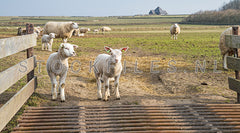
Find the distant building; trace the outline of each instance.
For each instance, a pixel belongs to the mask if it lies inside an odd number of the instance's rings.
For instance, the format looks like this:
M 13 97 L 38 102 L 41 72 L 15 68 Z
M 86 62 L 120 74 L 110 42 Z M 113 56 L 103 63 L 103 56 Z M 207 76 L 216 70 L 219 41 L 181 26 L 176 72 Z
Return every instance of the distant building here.
M 159 7 L 158 7 L 154 10 L 150 10 L 149 15 L 167 15 L 168 14 L 167 11 L 163 10 Z

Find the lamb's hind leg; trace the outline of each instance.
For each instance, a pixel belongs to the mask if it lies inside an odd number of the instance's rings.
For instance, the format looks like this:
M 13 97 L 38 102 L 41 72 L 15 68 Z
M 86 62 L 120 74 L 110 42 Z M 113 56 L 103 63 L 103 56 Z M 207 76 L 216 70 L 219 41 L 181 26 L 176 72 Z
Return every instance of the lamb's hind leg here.
M 101 79 L 102 78 L 98 77 L 97 76 L 97 80 L 96 78 L 97 82 L 98 96 L 98 100 L 101 100 L 102 98 L 101 85 Z

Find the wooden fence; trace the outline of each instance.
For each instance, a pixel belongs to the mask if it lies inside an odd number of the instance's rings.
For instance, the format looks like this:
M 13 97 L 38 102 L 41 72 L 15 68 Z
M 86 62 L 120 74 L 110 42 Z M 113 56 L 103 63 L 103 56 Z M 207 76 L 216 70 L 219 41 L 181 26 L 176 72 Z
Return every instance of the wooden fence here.
M 20 90 L 5 104 L 0 108 L 0 132 L 17 112 L 32 94 L 37 86 L 37 79 L 34 75 L 34 69 L 36 66 L 36 59 L 34 55 L 33 57 L 33 47 L 36 46 L 36 35 L 30 33 L 33 33 L 33 25 L 29 24 L 27 24 L 27 31 L 28 35 L 26 35 L 14 37 L 4 39 L 0 39 L 0 58 L 3 58 L 19 52 L 25 50 L 27 51 L 27 59 L 26 59 L 2 72 L 0 72 L 0 94 L 7 90 L 10 87 L 26 75 L 27 75 L 27 77 L 28 83 Z M 23 65 L 25 69 L 23 71 Z
M 233 26 L 232 29 L 233 27 L 232 34 L 234 35 L 225 35 L 225 45 L 229 47 L 234 49 L 234 57 L 230 56 L 227 57 L 227 65 L 229 69 L 231 69 L 235 70 L 235 78 L 229 77 L 228 78 L 229 88 L 237 92 L 237 102 L 240 103 L 240 79 L 239 75 L 240 67 L 240 59 L 238 55 L 238 48 L 240 48 L 240 41 L 239 30 L 239 26 Z

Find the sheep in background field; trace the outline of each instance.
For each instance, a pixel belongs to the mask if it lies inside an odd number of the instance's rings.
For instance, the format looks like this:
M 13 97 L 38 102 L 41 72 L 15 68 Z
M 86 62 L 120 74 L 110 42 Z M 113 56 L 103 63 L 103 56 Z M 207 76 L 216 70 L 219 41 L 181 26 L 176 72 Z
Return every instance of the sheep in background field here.
M 105 27 L 100 28 L 100 29 L 104 34 L 104 32 L 108 32 L 112 30 L 111 29 L 110 27 L 103 26 Z
M 52 100 L 56 100 L 57 98 L 57 83 L 58 85 L 56 78 L 57 76 L 61 77 L 59 79 L 59 90 L 60 94 L 61 102 L 64 102 L 65 100 L 65 91 L 64 93 L 65 85 L 65 80 L 66 78 L 69 65 L 68 62 L 68 58 L 76 55 L 74 48 L 76 48 L 79 46 L 67 43 L 62 43 L 59 48 L 58 52 L 52 53 L 48 58 L 46 66 L 48 74 L 51 80 L 52 88 Z
M 177 40 L 177 35 L 180 34 L 180 28 L 178 24 L 175 24 L 170 27 L 170 31 L 172 38 L 172 39 Z
M 47 22 L 44 27 L 44 32 L 42 33 L 47 34 L 54 33 L 56 34 L 56 38 L 62 38 L 64 43 L 66 43 L 68 38 L 71 38 L 73 30 L 76 29 L 78 29 L 78 24 L 73 22 Z
M 91 31 L 90 28 L 86 28 L 82 27 L 81 29 L 80 27 L 80 33 L 88 33 L 86 32 Z
M 109 96 L 110 96 L 109 85 L 109 80 L 113 78 L 114 78 L 114 84 L 116 96 L 117 101 L 118 100 L 120 100 L 119 87 L 119 80 L 122 70 L 121 57 L 122 59 L 122 52 L 126 52 L 128 49 L 128 47 L 123 48 L 119 49 L 114 49 L 104 46 L 106 47 L 104 47 L 107 52 L 111 54 L 111 55 L 106 54 L 102 54 L 98 55 L 94 62 L 94 71 L 97 82 L 98 94 L 98 99 L 101 100 L 102 98 L 101 87 L 101 83 L 103 80 L 104 84 L 104 101 L 107 101 Z
M 228 69 L 227 64 L 227 56 L 232 56 L 234 53 L 234 49 L 232 48 L 227 47 L 225 44 L 225 35 L 232 35 L 232 27 L 231 27 L 227 29 L 223 32 L 222 33 L 220 36 L 219 48 L 221 52 L 221 54 L 223 58 L 223 65 L 224 69 Z
M 99 29 L 94 29 L 93 32 L 94 34 L 99 33 Z
M 53 33 L 48 34 L 50 35 L 46 35 L 46 34 L 42 36 L 42 50 L 45 50 L 52 51 L 52 48 L 53 38 L 55 38 L 55 34 Z

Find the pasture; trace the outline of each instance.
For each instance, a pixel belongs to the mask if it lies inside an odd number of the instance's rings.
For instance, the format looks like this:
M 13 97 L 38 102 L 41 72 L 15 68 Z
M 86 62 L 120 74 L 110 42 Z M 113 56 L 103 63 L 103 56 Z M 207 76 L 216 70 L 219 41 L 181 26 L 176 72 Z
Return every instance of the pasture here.
M 20 25 L 24 26 L 26 22 L 32 23 L 36 26 L 42 26 L 48 21 L 73 21 L 79 23 L 79 27 L 88 27 L 92 30 L 104 26 L 108 26 L 112 28 L 111 32 L 103 34 L 101 33 L 95 34 L 91 31 L 87 33 L 84 37 L 71 37 L 68 42 L 80 46 L 76 50 L 77 56 L 70 58 L 69 61 L 70 67 L 66 81 L 66 102 L 61 103 L 59 98 L 57 101 L 51 101 L 51 83 L 46 71 L 46 61 L 51 52 L 41 50 L 41 40 L 38 39 L 36 48 L 34 46 L 34 53 L 37 57 L 38 65 L 35 72 L 38 77 L 38 87 L 35 94 L 29 99 L 26 105 L 37 106 L 54 106 L 59 105 L 63 106 L 72 105 L 156 105 L 164 103 L 171 104 L 210 103 L 234 103 L 236 100 L 236 93 L 228 89 L 227 77 L 235 75 L 233 71 L 224 71 L 222 68 L 222 58 L 218 46 L 220 33 L 230 26 L 206 25 L 188 25 L 180 24 L 181 32 L 177 40 L 171 40 L 169 29 L 171 24 L 180 22 L 185 16 L 168 16 L 164 17 L 154 16 L 136 16 L 134 17 L 0 17 L 0 38 L 16 36 L 17 32 L 17 27 Z M 114 95 L 106 102 L 97 100 L 97 93 L 96 82 L 91 64 L 97 55 L 105 52 L 103 46 L 109 46 L 113 48 L 119 48 L 128 46 L 129 50 L 123 54 L 122 62 L 126 71 L 120 76 L 120 90 L 121 100 L 116 100 Z M 4 70 L 10 66 L 17 63 L 26 56 L 24 52 L 0 59 L 0 71 Z M 24 86 L 25 82 L 25 78 L 23 78 L 4 93 L 1 96 L 0 103 L 2 104 L 8 100 L 16 91 L 15 87 Z M 62 39 L 54 39 L 53 44 L 53 52 L 57 51 Z M 202 68 L 205 61 L 205 72 L 200 71 L 199 64 Z M 196 66 L 198 71 L 196 73 Z

